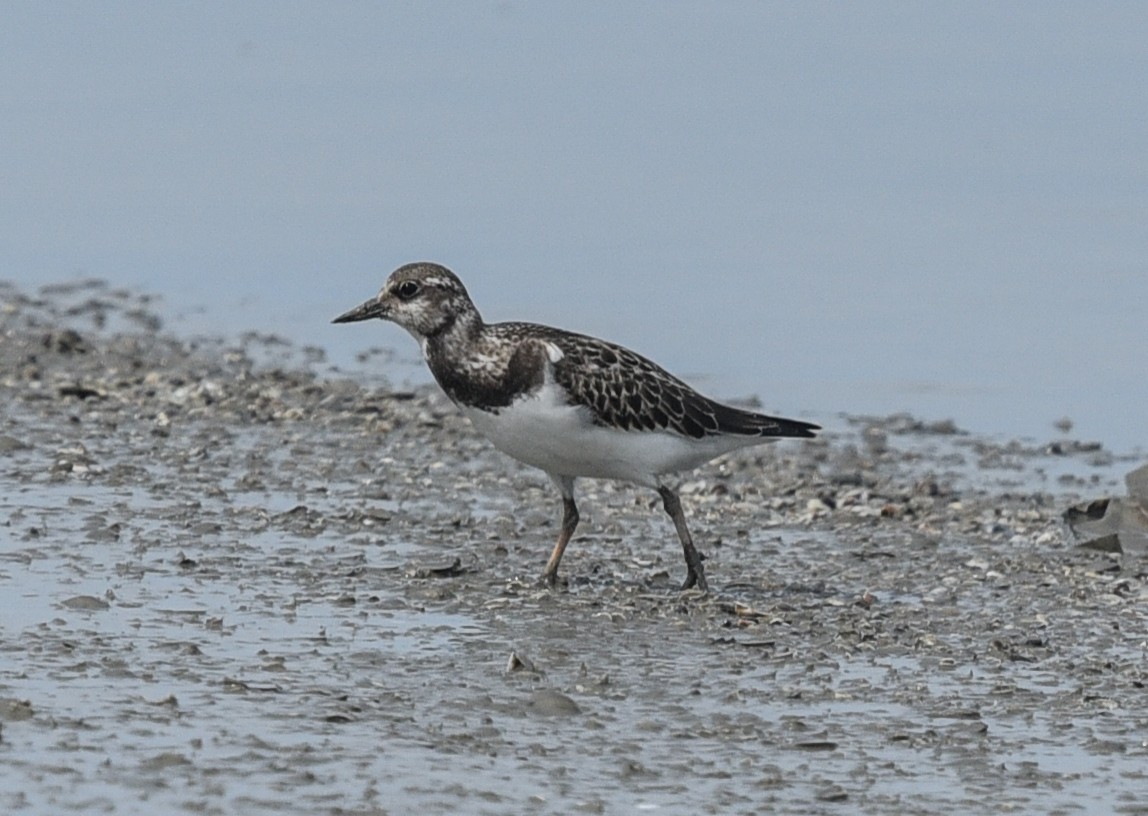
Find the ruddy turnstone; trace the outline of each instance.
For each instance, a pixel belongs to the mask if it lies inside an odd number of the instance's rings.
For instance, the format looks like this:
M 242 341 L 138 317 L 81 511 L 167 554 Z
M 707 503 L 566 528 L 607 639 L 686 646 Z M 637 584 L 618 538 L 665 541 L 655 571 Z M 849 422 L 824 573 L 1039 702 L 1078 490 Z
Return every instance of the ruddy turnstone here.
M 629 481 L 656 490 L 673 522 L 683 549 L 688 572 L 681 589 L 708 589 L 701 558 L 692 540 L 677 492 L 666 482 L 666 476 L 694 468 L 724 453 L 786 437 L 811 438 L 820 427 L 808 422 L 765 416 L 712 401 L 649 360 L 621 346 L 595 338 L 532 323 L 512 322 L 486 325 L 457 275 L 434 263 L 412 263 L 393 271 L 376 297 L 334 319 L 335 324 L 378 318 L 396 323 L 415 337 L 438 384 L 498 450 L 546 472 L 563 496 L 563 516 L 560 532 L 542 577 L 551 585 L 556 584 L 559 563 L 580 519 L 573 489 L 577 476 Z

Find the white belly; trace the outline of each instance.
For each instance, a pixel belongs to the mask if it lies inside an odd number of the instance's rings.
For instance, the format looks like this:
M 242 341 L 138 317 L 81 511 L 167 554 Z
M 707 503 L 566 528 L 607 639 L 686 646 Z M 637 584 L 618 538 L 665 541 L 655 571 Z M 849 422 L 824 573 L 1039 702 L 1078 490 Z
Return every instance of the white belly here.
M 726 452 L 769 440 L 755 437 L 719 436 L 695 439 L 666 431 L 628 431 L 612 429 L 593 424 L 587 410 L 566 404 L 564 392 L 549 383 L 535 395 L 517 400 L 496 415 L 464 406 L 465 412 L 478 431 L 488 438 L 499 450 L 525 463 L 555 475 L 574 477 L 606 478 L 628 481 L 654 488 L 660 484 L 659 476 L 694 468 Z

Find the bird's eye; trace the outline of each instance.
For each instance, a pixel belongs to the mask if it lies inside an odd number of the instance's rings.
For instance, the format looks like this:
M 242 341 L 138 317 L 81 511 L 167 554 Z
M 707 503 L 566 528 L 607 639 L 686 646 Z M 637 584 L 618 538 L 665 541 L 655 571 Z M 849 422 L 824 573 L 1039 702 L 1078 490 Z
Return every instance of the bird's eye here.
M 417 295 L 420 290 L 420 286 L 416 281 L 408 280 L 400 284 L 395 292 L 401 300 L 408 301 Z

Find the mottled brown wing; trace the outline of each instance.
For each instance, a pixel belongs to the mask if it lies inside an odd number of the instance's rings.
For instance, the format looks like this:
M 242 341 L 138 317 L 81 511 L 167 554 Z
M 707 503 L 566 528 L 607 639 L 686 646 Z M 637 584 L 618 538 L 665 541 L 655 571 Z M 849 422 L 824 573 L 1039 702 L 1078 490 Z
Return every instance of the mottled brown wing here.
M 671 430 L 694 439 L 714 434 L 727 434 L 764 437 L 812 437 L 819 427 L 810 423 L 766 416 L 720 404 L 703 396 L 653 362 L 623 347 L 583 335 L 547 330 L 550 334 L 539 338 L 555 344 L 565 355 L 554 366 L 555 381 L 569 391 L 572 402 L 588 407 L 598 424 L 628 430 Z

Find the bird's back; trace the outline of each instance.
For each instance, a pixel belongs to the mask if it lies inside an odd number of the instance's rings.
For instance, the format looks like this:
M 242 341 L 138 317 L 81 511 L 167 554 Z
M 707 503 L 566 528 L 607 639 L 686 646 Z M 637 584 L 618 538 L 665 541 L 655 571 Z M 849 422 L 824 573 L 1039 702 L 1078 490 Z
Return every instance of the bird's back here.
M 549 355 L 555 383 L 565 390 L 571 403 L 583 406 L 590 411 L 596 424 L 628 431 L 670 431 L 695 440 L 717 435 L 770 438 L 810 438 L 820 427 L 812 423 L 769 416 L 723 404 L 706 397 L 649 359 L 620 345 L 589 336 L 532 323 L 502 323 L 486 327 L 491 339 L 500 344 L 507 342 L 548 344 L 559 353 Z

